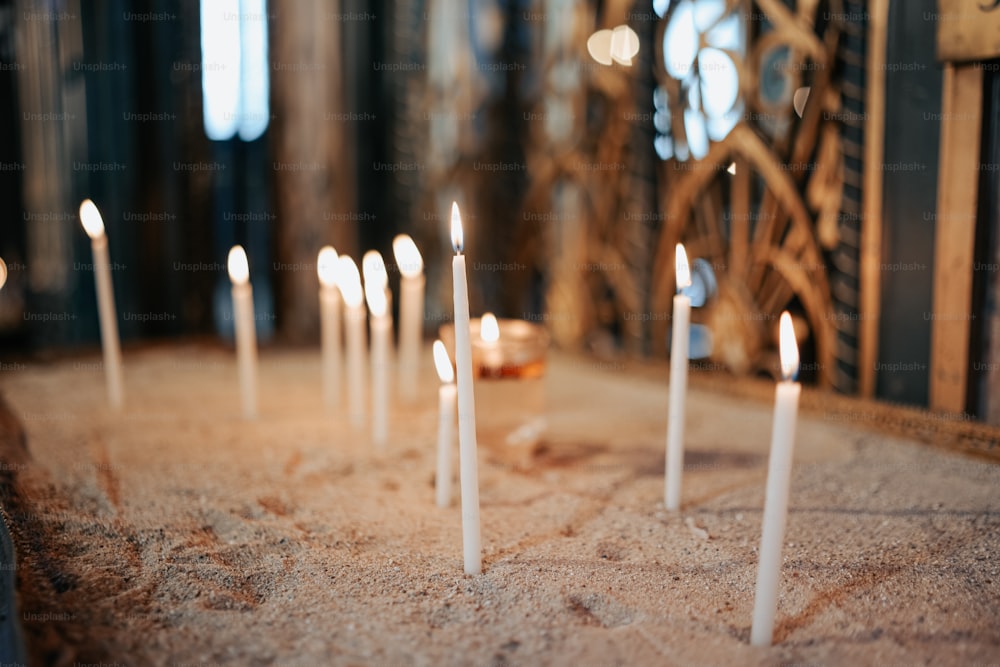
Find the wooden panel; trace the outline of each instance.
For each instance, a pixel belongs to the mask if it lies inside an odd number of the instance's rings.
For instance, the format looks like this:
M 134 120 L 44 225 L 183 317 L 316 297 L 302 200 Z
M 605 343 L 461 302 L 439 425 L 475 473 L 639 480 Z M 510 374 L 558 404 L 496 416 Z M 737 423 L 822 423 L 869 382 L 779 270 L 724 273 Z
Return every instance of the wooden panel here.
M 984 60 L 1000 56 L 1000 0 L 939 0 L 939 14 L 935 18 L 938 26 L 937 45 L 938 58 L 947 61 L 959 61 Z
M 867 118 L 865 129 L 863 204 L 861 249 L 858 358 L 858 391 L 861 397 L 870 398 L 874 395 L 876 375 L 875 369 L 878 346 L 879 326 L 883 188 L 883 163 L 885 143 L 885 62 L 887 50 L 887 39 L 889 0 L 872 0 L 870 7 L 870 19 L 867 50 L 867 95 L 865 107 Z
M 965 411 L 969 358 L 970 319 L 972 315 L 973 255 L 978 192 L 982 97 L 982 69 L 975 65 L 948 65 L 944 73 L 939 170 L 938 204 L 935 251 L 931 357 L 930 407 L 935 410 L 958 413 Z

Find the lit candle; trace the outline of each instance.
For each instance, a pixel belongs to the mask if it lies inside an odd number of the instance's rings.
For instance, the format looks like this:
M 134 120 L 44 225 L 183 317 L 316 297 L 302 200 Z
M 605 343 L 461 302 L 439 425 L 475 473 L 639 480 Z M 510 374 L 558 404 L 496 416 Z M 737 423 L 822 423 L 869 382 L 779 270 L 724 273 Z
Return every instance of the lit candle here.
M 470 333 L 470 322 L 465 258 L 462 254 L 464 244 L 461 218 L 457 204 L 453 202 L 451 214 L 451 229 L 452 243 L 456 254 L 453 260 L 453 287 L 458 403 L 461 502 L 463 533 L 464 570 L 468 574 L 479 574 L 481 570 L 481 539 L 476 432 Z
M 441 385 L 439 389 L 439 422 L 436 473 L 435 481 L 437 507 L 447 507 L 451 501 L 451 492 L 452 470 L 451 455 L 454 432 L 456 389 L 454 382 L 454 371 L 446 349 L 442 341 L 438 340 L 433 345 L 433 357 Z
M 338 407 L 340 399 L 340 379 L 342 362 L 340 308 L 340 295 L 336 286 L 338 259 L 337 251 L 332 246 L 324 246 L 319 252 L 317 262 L 317 271 L 320 284 L 319 296 L 320 306 L 321 342 L 321 370 L 324 404 L 329 412 Z
M 249 272 L 247 256 L 242 246 L 236 245 L 231 248 L 228 257 L 228 271 L 232 284 L 232 296 L 239 379 L 241 393 L 243 414 L 245 418 L 255 418 L 257 409 L 257 351 L 254 310 L 252 290 L 249 280 Z
M 366 352 L 365 328 L 365 308 L 360 275 L 354 260 L 346 256 L 340 256 L 338 260 L 338 269 L 337 282 L 346 310 L 344 314 L 346 354 L 347 383 L 349 408 L 349 420 L 354 427 L 362 426 L 364 422 L 364 393 L 365 387 L 364 368 Z
M 79 211 L 81 222 L 92 243 L 93 266 L 95 279 L 106 380 L 109 402 L 113 408 L 120 409 L 123 404 L 123 387 L 120 342 L 118 331 L 110 266 L 108 244 L 103 221 L 97 206 L 89 199 L 82 201 Z
M 419 366 L 419 351 L 422 334 L 423 309 L 425 282 L 422 257 L 416 245 L 410 236 L 402 234 L 395 237 L 393 244 L 393 252 L 401 274 L 399 316 L 399 355 L 398 360 L 400 388 L 403 398 L 412 402 L 417 397 L 417 385 Z
M 685 404 L 688 364 L 689 327 L 691 305 L 690 298 L 680 292 L 691 284 L 690 270 L 686 253 L 682 244 L 677 244 L 675 251 L 675 262 L 677 293 L 673 300 L 673 317 L 670 363 L 668 424 L 666 448 L 665 502 L 667 510 L 675 511 L 680 508 L 683 455 Z
M 2 289 L 6 282 L 8 273 L 7 266 L 4 260 L 0 257 L 0 289 Z
M 480 338 L 482 342 L 483 366 L 488 375 L 493 375 L 500 371 L 502 364 L 502 354 L 498 344 L 500 333 L 498 320 L 493 313 L 487 312 L 482 317 L 480 321 Z
M 386 290 L 377 282 L 365 282 L 365 294 L 370 314 L 372 397 L 372 439 L 380 449 L 384 447 L 388 437 L 388 358 L 391 333 L 391 322 L 387 314 Z
M 799 356 L 792 319 L 786 310 L 780 318 L 780 354 L 783 380 L 777 384 L 762 531 L 759 566 L 752 626 L 751 643 L 757 646 L 770 646 L 772 641 L 781 563 L 781 555 L 786 523 L 796 421 L 801 385 L 794 381 L 799 365 Z
M 386 303 L 386 313 L 391 325 L 391 310 L 392 300 L 391 293 L 388 283 L 388 273 L 382 256 L 377 250 L 371 250 L 366 252 L 362 259 L 362 275 L 365 285 L 365 291 L 370 283 L 380 285 L 385 293 Z

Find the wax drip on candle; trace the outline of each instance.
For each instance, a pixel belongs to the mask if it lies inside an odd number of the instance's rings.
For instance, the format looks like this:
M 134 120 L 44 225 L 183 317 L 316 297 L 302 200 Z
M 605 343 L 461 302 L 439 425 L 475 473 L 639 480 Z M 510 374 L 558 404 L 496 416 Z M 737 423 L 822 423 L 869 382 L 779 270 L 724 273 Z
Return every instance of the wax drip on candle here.
M 794 381 L 798 375 L 800 358 L 792 319 L 788 311 L 784 311 L 780 317 L 779 328 L 779 341 L 782 378 L 786 381 Z

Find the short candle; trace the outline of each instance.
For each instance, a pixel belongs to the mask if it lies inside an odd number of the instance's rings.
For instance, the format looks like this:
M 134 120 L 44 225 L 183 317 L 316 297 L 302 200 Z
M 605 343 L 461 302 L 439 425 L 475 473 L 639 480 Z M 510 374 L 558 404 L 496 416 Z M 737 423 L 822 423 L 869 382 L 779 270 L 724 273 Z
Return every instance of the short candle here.
M 417 383 L 419 371 L 419 352 L 423 329 L 423 309 L 425 282 L 422 257 L 412 238 L 404 233 L 393 239 L 393 252 L 401 275 L 400 284 L 398 359 L 398 367 L 401 397 L 411 402 L 417 398 Z
M 257 350 L 254 309 L 252 291 L 249 281 L 249 270 L 247 256 L 242 246 L 236 245 L 231 248 L 227 262 L 228 271 L 232 284 L 233 311 L 239 380 L 241 395 L 243 416 L 248 419 L 256 417 L 257 407 Z
M 370 314 L 371 376 L 372 395 L 371 399 L 372 411 L 372 440 L 378 448 L 384 448 L 388 438 L 388 358 L 391 333 L 391 322 L 387 314 L 386 289 L 377 282 L 365 283 L 365 294 Z
M 786 527 L 790 480 L 794 446 L 797 411 L 801 385 L 794 381 L 799 367 L 799 355 L 791 316 L 786 310 L 780 317 L 780 354 L 783 380 L 777 384 L 761 541 L 760 556 L 751 637 L 751 645 L 768 647 L 772 642 L 780 575 L 782 546 Z
M 113 409 L 120 409 L 124 402 L 120 343 L 112 283 L 108 245 L 103 220 L 97 207 L 89 198 L 80 204 L 79 214 L 81 222 L 86 232 L 91 239 L 95 281 L 106 381 L 109 401 Z
M 324 405 L 329 412 L 338 406 L 340 400 L 341 368 L 342 364 L 341 335 L 341 298 L 336 285 L 338 258 L 336 250 L 331 246 L 324 246 L 317 255 L 317 270 L 320 287 L 319 291 L 321 336 L 321 371 Z
M 691 285 L 690 269 L 687 256 L 683 245 L 678 243 L 675 248 L 675 264 L 677 293 L 673 299 L 672 330 L 670 364 L 668 422 L 665 469 L 665 505 L 668 510 L 675 511 L 680 508 L 683 462 L 685 406 L 688 366 L 689 327 L 691 303 L 690 298 L 682 293 L 683 289 Z
M 347 385 L 349 420 L 354 427 L 362 426 L 365 418 L 364 407 L 365 376 L 364 371 L 366 353 L 364 296 L 362 290 L 360 275 L 357 266 L 352 258 L 342 255 L 338 259 L 337 283 L 346 309 L 344 314 L 346 353 Z
M 436 473 L 435 478 L 436 501 L 437 507 L 447 507 L 451 501 L 452 467 L 451 457 L 454 432 L 456 389 L 454 382 L 454 371 L 444 343 L 438 339 L 433 345 L 433 356 L 435 365 L 441 384 L 439 391 L 439 420 Z

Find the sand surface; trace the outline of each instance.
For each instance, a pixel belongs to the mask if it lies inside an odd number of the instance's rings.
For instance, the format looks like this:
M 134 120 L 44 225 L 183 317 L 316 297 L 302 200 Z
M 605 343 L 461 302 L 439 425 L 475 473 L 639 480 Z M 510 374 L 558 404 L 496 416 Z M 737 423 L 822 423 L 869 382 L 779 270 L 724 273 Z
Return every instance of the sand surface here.
M 667 382 L 638 378 L 625 366 L 556 355 L 546 377 L 550 431 L 531 466 L 498 465 L 482 451 L 480 469 L 484 574 L 466 577 L 462 571 L 460 508 L 434 506 L 437 383 L 428 361 L 421 404 L 395 408 L 385 452 L 320 407 L 317 351 L 265 350 L 261 356 L 260 419 L 241 420 L 232 352 L 198 344 L 126 352 L 127 410 L 120 416 L 107 411 L 99 358 L 86 356 L 4 373 L 0 385 L 8 413 L 0 418 L 2 501 L 18 551 L 19 614 L 34 663 L 365 665 L 519 664 L 626 665 L 904 664 L 965 665 L 1000 663 L 1000 465 L 867 431 L 814 411 L 800 419 L 775 640 L 771 649 L 748 646 L 771 421 L 769 406 L 690 388 L 682 512 L 667 513 L 662 504 Z

